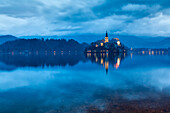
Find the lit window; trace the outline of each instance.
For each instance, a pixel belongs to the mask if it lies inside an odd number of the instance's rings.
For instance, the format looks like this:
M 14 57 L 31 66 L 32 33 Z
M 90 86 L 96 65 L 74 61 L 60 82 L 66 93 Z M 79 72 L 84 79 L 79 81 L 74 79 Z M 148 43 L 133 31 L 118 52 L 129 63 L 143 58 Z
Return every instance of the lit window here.
M 120 41 L 117 41 L 117 45 L 120 46 Z
M 101 46 L 103 46 L 103 43 L 101 43 Z

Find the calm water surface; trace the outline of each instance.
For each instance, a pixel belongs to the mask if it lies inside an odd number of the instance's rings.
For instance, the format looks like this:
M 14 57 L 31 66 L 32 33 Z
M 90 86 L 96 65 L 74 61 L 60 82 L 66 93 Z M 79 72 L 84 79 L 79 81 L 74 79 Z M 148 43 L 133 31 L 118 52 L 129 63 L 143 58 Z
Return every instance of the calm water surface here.
M 66 55 L 0 55 L 0 112 L 5 113 L 26 113 L 33 112 L 37 113 L 42 112 L 87 112 L 96 111 L 100 112 L 110 110 L 120 110 L 134 105 L 138 108 L 144 109 L 148 107 L 153 109 L 160 108 L 163 106 L 169 107 L 170 95 L 170 55 L 139 55 L 129 54 L 131 55 L 123 54 L 120 55 L 116 54 L 111 55 L 103 54 L 88 54 L 86 55 L 82 54 Z

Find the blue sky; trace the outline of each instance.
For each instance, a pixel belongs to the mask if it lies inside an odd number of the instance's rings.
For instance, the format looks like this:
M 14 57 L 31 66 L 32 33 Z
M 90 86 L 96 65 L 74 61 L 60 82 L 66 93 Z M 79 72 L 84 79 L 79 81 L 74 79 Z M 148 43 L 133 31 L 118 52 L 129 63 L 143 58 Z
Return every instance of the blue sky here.
M 11 34 L 17 36 L 40 35 L 68 35 L 72 34 L 73 35 L 78 33 L 83 34 L 90 33 L 99 34 L 103 33 L 107 30 L 112 33 L 123 35 L 124 34 L 128 35 L 143 36 L 170 36 L 170 4 L 169 0 L 0 0 L 0 35 Z

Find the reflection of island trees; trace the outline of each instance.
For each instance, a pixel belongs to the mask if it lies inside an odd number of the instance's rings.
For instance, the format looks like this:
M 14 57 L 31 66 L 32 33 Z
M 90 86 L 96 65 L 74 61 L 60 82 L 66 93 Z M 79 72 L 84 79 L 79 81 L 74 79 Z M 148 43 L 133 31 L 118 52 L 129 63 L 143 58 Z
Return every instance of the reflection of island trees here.
M 107 53 L 87 53 L 86 56 L 86 58 L 90 59 L 92 63 L 94 62 L 98 64 L 103 65 L 104 68 L 105 66 L 106 72 L 107 73 L 108 73 L 109 65 L 113 66 L 114 68 L 118 69 L 122 60 L 126 57 L 127 54 L 125 53 L 115 53 L 111 54 Z
M 67 65 L 72 66 L 76 65 L 79 61 L 86 61 L 86 60 L 83 54 L 68 54 L 70 55 L 62 54 L 56 54 L 58 55 L 51 54 L 47 55 L 43 54 L 39 55 L 34 54 L 28 55 L 22 55 L 18 54 L 14 55 L 6 54 L 1 54 L 0 57 L 0 61 L 8 65 L 13 65 L 17 67 L 27 67 L 25 66 L 37 67 L 42 66 L 40 67 L 49 66 L 65 66 Z

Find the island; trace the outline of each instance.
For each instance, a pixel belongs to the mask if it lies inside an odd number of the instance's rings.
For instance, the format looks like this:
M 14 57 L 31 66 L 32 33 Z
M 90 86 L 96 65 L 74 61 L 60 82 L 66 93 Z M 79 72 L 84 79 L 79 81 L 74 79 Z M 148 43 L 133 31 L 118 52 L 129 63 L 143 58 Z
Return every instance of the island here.
M 90 46 L 88 46 L 85 50 L 85 52 L 90 53 L 107 53 L 105 52 L 112 53 L 125 53 L 130 49 L 124 45 L 124 44 L 120 42 L 119 38 L 112 38 L 110 41 L 109 39 L 107 31 L 106 30 L 106 34 L 105 39 L 99 40 L 96 41 L 91 43 Z

